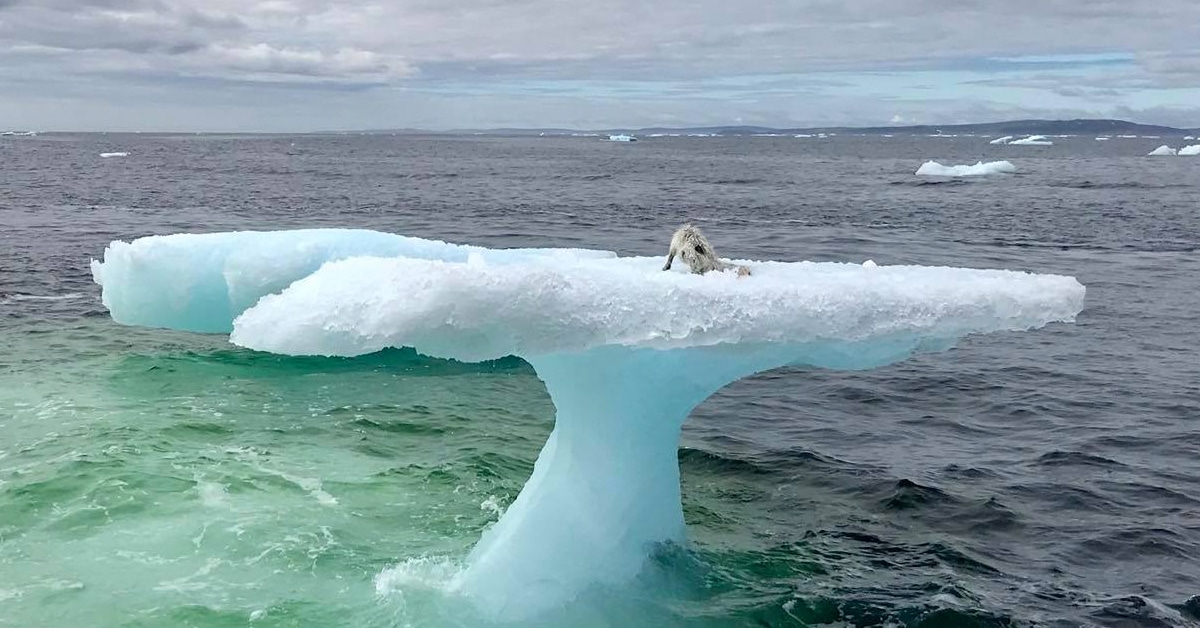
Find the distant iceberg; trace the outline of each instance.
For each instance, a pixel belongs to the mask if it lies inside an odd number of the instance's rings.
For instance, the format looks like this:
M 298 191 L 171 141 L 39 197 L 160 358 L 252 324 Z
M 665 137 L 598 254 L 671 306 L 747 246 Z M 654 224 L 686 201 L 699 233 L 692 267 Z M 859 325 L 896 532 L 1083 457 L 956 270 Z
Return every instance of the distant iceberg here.
M 1195 137 L 1191 136 L 1186 136 L 1182 139 L 1187 140 L 1192 140 L 1196 139 Z
M 230 331 L 234 344 L 279 354 L 364 355 L 389 347 L 410 347 L 425 355 L 473 362 L 513 355 L 526 359 L 544 383 L 556 410 L 555 425 L 525 486 L 495 525 L 487 529 L 452 584 L 487 616 L 516 623 L 567 602 L 591 586 L 617 585 L 635 580 L 656 544 L 685 540 L 677 455 L 681 426 L 693 408 L 730 382 L 784 365 L 864 370 L 893 363 L 919 352 L 945 350 L 969 334 L 1036 329 L 1056 321 L 1072 322 L 1083 307 L 1085 290 L 1073 277 L 1010 271 L 846 263 L 740 262 L 753 268 L 752 276 L 661 271 L 662 257 L 619 258 L 608 252 L 552 249 L 493 250 L 360 230 L 161 235 L 111 244 L 91 269 L 114 320 L 121 323 L 206 331 Z
M 614 135 L 609 135 L 607 141 L 614 142 L 636 142 L 637 138 L 631 135 L 621 134 L 612 134 Z
M 1191 145 L 1180 148 L 1177 154 L 1180 156 L 1200 156 L 1200 143 L 1195 145 Z
M 98 155 L 103 158 L 126 157 L 130 154 L 127 152 L 105 152 Z
M 1176 150 L 1166 145 L 1162 145 L 1150 152 L 1147 156 L 1173 156 L 1177 154 Z
M 1111 139 L 1110 137 L 1095 137 L 1094 139 L 1097 141 L 1107 141 Z
M 1027 137 L 1009 142 L 1010 145 L 1025 145 L 1048 146 L 1053 145 L 1053 142 L 1049 140 L 1043 135 L 1032 135 Z
M 964 165 L 946 166 L 934 161 L 927 161 L 916 171 L 915 175 L 924 176 L 959 177 L 968 176 L 980 176 L 996 174 L 1011 173 L 1016 172 L 1016 167 L 1008 161 L 978 162 L 974 165 Z
M 1000 145 L 1007 144 L 1015 138 L 1012 136 L 1003 136 L 994 139 L 989 142 L 989 144 L 996 145 Z

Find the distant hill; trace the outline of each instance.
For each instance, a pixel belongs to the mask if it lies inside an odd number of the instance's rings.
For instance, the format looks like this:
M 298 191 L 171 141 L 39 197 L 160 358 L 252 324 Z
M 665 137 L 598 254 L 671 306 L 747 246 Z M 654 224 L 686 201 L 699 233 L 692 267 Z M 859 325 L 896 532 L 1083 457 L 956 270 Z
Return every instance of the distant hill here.
M 1021 135 L 1035 134 L 1048 135 L 1183 135 L 1191 134 L 1191 130 L 1166 126 L 1141 124 L 1122 120 L 1101 119 L 1047 120 L 1033 119 L 973 124 L 901 126 L 854 128 L 844 128 L 843 131 L 871 134 L 938 134 L 962 134 Z
M 894 135 L 968 134 L 987 135 L 1148 135 L 1171 136 L 1197 135 L 1200 130 L 1145 124 L 1113 119 L 1084 119 L 1062 120 L 1027 119 L 984 123 L 962 124 L 859 127 L 822 127 L 782 128 L 757 126 L 659 127 L 596 129 L 535 128 L 471 129 L 451 131 L 456 134 L 513 135 L 557 135 L 627 133 L 643 136 L 653 134 L 715 134 L 727 136 L 740 136 L 770 134 L 806 134 L 833 133 L 879 135 L 889 134 Z M 415 133 L 412 129 L 368 131 L 372 133 Z

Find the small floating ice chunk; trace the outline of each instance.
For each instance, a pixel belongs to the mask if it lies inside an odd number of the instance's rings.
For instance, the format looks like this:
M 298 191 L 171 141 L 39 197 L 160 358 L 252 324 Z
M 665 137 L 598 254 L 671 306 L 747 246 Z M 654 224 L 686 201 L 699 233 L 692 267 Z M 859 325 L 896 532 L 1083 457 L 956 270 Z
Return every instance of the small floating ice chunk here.
M 934 161 L 926 161 L 914 174 L 921 176 L 940 176 L 945 177 L 978 176 L 1006 173 L 1012 173 L 1016 171 L 1015 165 L 1007 161 L 978 162 L 974 165 L 964 165 L 946 166 Z
M 103 158 L 122 157 L 126 157 L 130 154 L 127 152 L 103 152 L 98 155 Z
M 1097 141 L 1107 141 L 1111 139 L 1110 137 L 1095 137 L 1097 138 L 1093 138 Z
M 878 267 L 877 263 L 872 260 L 865 260 L 867 261 L 863 262 L 862 266 L 866 268 L 876 268 Z
M 1200 143 L 1195 145 L 1191 145 L 1180 148 L 1177 155 L 1182 156 L 1200 156 Z
M 1147 154 L 1149 156 L 1173 156 L 1177 154 L 1177 151 L 1167 145 L 1162 145 Z
M 1053 145 L 1053 142 L 1047 139 L 1042 135 L 1032 135 L 1027 137 L 1009 142 L 1010 145 L 1027 145 L 1048 146 Z
M 1007 144 L 1013 140 L 1013 136 L 1003 136 L 998 138 L 997 138 L 990 141 L 989 144 L 996 145 L 1000 145 Z

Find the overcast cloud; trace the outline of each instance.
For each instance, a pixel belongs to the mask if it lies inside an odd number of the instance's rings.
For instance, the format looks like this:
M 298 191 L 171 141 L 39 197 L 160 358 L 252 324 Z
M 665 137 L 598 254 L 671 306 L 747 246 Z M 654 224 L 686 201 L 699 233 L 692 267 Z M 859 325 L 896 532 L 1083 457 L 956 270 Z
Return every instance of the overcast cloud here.
M 410 0 L 357 2 L 333 0 L 0 0 L 0 128 L 127 130 L 303 130 L 402 127 L 445 128 L 508 126 L 624 127 L 745 123 L 775 125 L 946 123 L 1023 116 L 1120 116 L 1146 122 L 1200 126 L 1200 1 L 1041 0 L 1032 4 L 975 0 L 765 0 L 753 3 L 724 0 Z

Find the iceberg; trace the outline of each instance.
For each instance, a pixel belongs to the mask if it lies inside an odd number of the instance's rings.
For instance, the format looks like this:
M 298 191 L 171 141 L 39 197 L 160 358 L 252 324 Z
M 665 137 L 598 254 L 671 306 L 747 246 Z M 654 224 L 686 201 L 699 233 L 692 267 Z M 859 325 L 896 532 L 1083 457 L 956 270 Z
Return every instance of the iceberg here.
M 1009 142 L 1010 145 L 1027 145 L 1048 146 L 1053 145 L 1053 142 L 1049 140 L 1043 135 L 1032 135 L 1027 137 Z
M 1173 156 L 1177 154 L 1176 150 L 1166 145 L 1162 145 L 1147 154 L 1149 156 Z
M 662 258 L 617 257 L 604 251 L 540 249 L 492 250 L 365 231 L 315 231 L 159 236 L 111 244 L 92 270 L 115 321 L 135 324 L 230 332 L 233 344 L 281 354 L 355 356 L 391 347 L 410 347 L 428 356 L 476 362 L 515 354 L 532 364 L 556 408 L 555 425 L 525 486 L 494 526 L 486 530 L 449 586 L 489 618 L 519 622 L 566 603 L 591 587 L 632 582 L 659 544 L 685 541 L 677 450 L 682 424 L 695 406 L 731 382 L 778 366 L 797 365 L 836 369 L 868 369 L 902 360 L 918 352 L 950 349 L 963 335 L 1032 329 L 1073 320 L 1083 307 L 1085 290 L 1073 277 L 998 270 L 841 263 L 745 261 L 754 274 L 662 272 Z
M 127 152 L 105 152 L 98 154 L 101 158 L 126 157 L 130 154 Z
M 1195 156 L 1200 155 L 1200 144 L 1195 145 L 1191 145 L 1183 147 L 1179 149 L 1177 155 L 1182 156 Z
M 624 134 L 616 134 L 612 135 L 609 135 L 607 141 L 614 142 L 636 142 L 637 138 L 633 136 Z
M 1004 136 L 993 139 L 988 144 L 997 145 L 1001 145 L 1006 144 L 1013 140 L 1013 136 Z
M 947 177 L 980 176 L 995 174 L 1012 173 L 1016 171 L 1016 167 L 1008 161 L 978 162 L 974 165 L 964 165 L 946 166 L 934 161 L 926 161 L 914 174 L 921 176 L 938 176 Z

